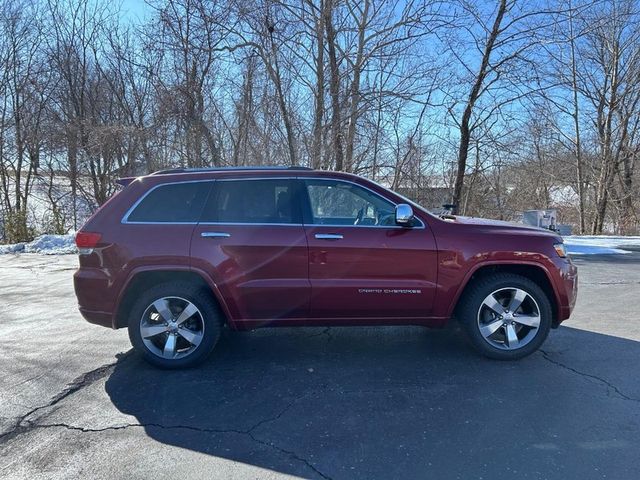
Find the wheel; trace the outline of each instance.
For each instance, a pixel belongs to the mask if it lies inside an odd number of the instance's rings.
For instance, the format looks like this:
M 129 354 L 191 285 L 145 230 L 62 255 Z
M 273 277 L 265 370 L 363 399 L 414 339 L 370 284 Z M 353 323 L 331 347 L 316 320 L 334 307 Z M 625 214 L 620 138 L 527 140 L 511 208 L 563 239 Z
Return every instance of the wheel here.
M 540 347 L 548 335 L 552 321 L 552 310 L 550 301 L 544 291 L 534 282 L 528 278 L 513 274 L 496 273 L 482 278 L 472 284 L 459 305 L 457 314 L 469 337 L 473 346 L 486 357 L 502 360 L 515 360 L 529 355 Z
M 194 366 L 206 359 L 217 343 L 222 328 L 222 316 L 213 297 L 199 287 L 186 283 L 164 283 L 151 288 L 143 293 L 133 306 L 130 313 L 128 325 L 129 336 L 133 346 L 149 363 L 162 368 L 182 368 Z

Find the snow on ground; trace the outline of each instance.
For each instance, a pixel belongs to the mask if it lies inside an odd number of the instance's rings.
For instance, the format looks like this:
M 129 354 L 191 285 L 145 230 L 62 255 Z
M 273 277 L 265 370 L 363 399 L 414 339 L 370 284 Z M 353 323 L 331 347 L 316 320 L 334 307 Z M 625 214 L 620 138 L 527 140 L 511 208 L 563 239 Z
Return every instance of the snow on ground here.
M 18 244 L 14 244 L 0 245 L 0 254 L 19 253 L 23 252 L 25 247 L 25 243 L 16 243 Z
M 623 254 L 630 253 L 630 250 L 625 250 L 624 247 L 629 246 L 640 247 L 640 236 L 604 236 L 564 236 L 564 243 L 569 254 L 574 255 L 614 254 Z
M 76 254 L 77 250 L 75 244 L 75 233 L 71 233 L 64 235 L 41 235 L 31 242 L 6 245 L 0 245 L 0 254 L 21 253 L 38 253 L 48 255 L 71 254 Z

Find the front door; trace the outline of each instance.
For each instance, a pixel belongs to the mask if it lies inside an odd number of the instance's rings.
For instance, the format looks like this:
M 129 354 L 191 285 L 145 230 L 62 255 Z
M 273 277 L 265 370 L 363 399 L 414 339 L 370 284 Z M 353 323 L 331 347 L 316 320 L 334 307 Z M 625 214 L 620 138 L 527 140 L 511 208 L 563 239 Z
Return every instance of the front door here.
M 402 227 L 395 224 L 395 204 L 366 187 L 344 180 L 304 179 L 303 197 L 305 230 L 309 247 L 309 274 L 311 285 L 310 317 L 317 319 L 379 319 L 385 322 L 412 318 L 421 319 L 428 317 L 432 309 L 436 286 L 437 252 L 432 232 L 417 218 L 413 227 Z
M 293 202 L 295 181 L 290 179 L 264 179 L 251 179 L 216 180 L 200 222 L 196 227 L 193 235 L 191 247 L 192 266 L 208 272 L 215 282 L 226 302 L 234 321 L 247 321 L 255 327 L 282 319 L 303 319 L 308 315 L 310 288 L 308 276 L 308 251 L 299 206 Z

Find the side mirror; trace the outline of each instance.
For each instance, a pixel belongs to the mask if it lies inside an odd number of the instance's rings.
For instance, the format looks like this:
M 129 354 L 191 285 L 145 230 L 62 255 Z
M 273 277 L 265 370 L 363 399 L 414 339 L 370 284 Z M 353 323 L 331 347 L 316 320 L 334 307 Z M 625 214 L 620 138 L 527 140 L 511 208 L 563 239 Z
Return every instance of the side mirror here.
M 414 217 L 414 214 L 411 206 L 407 204 L 398 204 L 395 208 L 395 220 L 396 224 L 404 226 L 411 226 L 412 221 Z

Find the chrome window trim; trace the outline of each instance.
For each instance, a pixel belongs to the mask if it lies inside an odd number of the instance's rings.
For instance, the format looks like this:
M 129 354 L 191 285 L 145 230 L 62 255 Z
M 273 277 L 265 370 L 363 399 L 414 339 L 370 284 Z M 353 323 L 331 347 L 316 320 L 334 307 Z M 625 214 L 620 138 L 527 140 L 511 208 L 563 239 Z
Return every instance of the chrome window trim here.
M 209 225 L 216 226 L 214 225 L 223 226 L 225 225 L 230 226 L 290 226 L 288 227 L 301 226 L 311 228 L 321 227 L 340 228 L 366 228 L 389 229 L 424 229 L 424 226 L 406 227 L 395 225 L 396 226 L 366 225 L 355 225 L 333 224 L 316 224 L 294 223 L 248 223 L 216 222 L 200 222 L 196 224 L 205 226 Z M 164 225 L 168 223 L 160 223 Z
M 186 183 L 213 183 L 223 181 L 279 180 L 316 180 L 341 182 L 351 184 L 364 189 L 392 204 L 394 208 L 399 205 L 386 197 L 368 187 L 356 182 L 339 178 L 308 176 L 257 176 L 259 177 L 241 178 L 229 178 L 194 180 L 186 180 L 161 183 L 151 188 L 135 202 L 125 213 L 121 220 L 121 224 L 133 225 L 218 225 L 241 226 L 289 226 L 318 227 L 345 228 L 365 228 L 415 230 L 427 229 L 425 223 L 418 217 L 413 217 L 421 224 L 418 226 L 409 227 L 398 225 L 385 226 L 383 225 L 356 225 L 301 223 L 257 223 L 235 222 L 161 222 L 129 221 L 128 218 L 138 205 L 152 192 L 156 189 L 165 186 Z
M 162 222 L 158 221 L 154 222 L 150 221 L 122 221 L 121 224 L 132 225 L 194 225 L 194 226 L 199 224 L 196 222 Z
M 262 223 L 240 222 L 200 222 L 197 224 L 205 226 L 210 225 L 214 226 L 216 225 L 239 226 L 283 226 L 296 227 L 305 226 L 301 223 Z
M 197 225 L 198 222 L 173 222 L 151 221 L 129 221 L 128 219 L 131 214 L 144 199 L 154 191 L 159 188 L 176 184 L 199 183 L 212 183 L 216 181 L 208 178 L 203 180 L 187 180 L 161 183 L 151 188 L 138 199 L 125 213 L 121 220 L 120 224 L 130 224 L 153 225 Z
M 299 177 L 281 176 L 261 176 L 263 177 L 257 176 L 259 177 L 250 177 L 244 178 L 246 177 L 234 178 L 225 178 L 215 179 L 215 181 L 223 182 L 228 181 L 246 181 L 269 180 L 297 180 Z
M 416 230 L 420 230 L 425 229 L 423 222 L 419 218 L 415 218 L 420 222 L 421 226 L 408 227 L 397 225 L 383 226 L 385 225 L 351 225 L 329 224 L 304 224 L 304 226 L 311 227 L 320 227 L 343 228 L 366 228 L 389 229 Z

